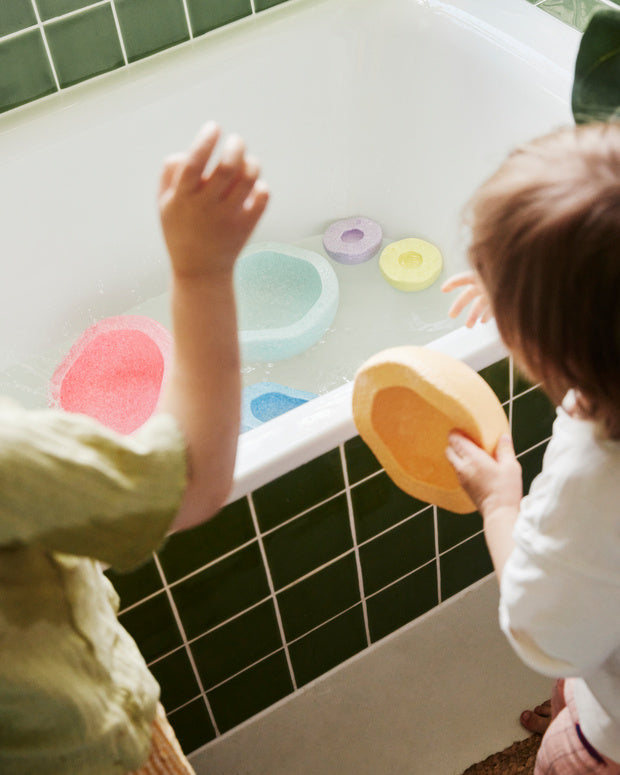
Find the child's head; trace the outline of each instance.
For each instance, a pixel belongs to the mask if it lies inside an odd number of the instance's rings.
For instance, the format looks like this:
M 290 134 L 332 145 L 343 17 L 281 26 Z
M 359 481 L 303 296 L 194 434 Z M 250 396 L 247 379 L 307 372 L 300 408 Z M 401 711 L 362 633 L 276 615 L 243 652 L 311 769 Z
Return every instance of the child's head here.
M 559 401 L 570 387 L 578 389 L 591 409 L 591 416 L 604 422 L 610 435 L 620 438 L 620 122 L 563 129 L 526 145 L 510 155 L 497 172 L 481 186 L 471 202 L 472 238 L 468 259 L 486 288 L 502 339 L 531 376 L 542 384 L 554 401 Z

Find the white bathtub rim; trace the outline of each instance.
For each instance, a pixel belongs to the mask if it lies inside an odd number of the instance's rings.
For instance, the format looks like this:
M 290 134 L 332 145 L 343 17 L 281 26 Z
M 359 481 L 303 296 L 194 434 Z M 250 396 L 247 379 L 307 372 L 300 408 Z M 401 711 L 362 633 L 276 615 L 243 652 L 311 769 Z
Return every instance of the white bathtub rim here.
M 250 493 L 271 481 L 342 445 L 358 434 L 353 419 L 351 400 L 353 381 L 294 409 L 240 436 L 232 490 L 226 502 L 232 502 Z M 499 337 L 495 322 L 484 324 L 479 323 L 471 329 L 461 327 L 425 346 L 461 360 L 477 371 L 505 357 L 507 353 Z

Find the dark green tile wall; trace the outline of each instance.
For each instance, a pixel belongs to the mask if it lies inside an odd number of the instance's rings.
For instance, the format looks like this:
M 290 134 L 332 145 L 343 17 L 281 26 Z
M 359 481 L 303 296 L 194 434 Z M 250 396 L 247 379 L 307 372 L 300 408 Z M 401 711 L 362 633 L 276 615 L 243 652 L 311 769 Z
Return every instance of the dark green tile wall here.
M 107 572 L 121 596 L 121 621 L 135 637 L 162 688 L 162 699 L 187 751 L 206 743 L 428 611 L 492 571 L 479 514 L 456 515 L 407 496 L 393 484 L 363 441 L 358 436 L 227 506 L 208 524 L 172 536 L 156 557 L 128 576 Z M 523 471 L 526 492 L 540 468 L 554 413 L 543 393 L 515 372 L 507 358 L 480 371 L 508 412 Z
M 122 67 L 252 15 L 279 5 L 288 0 L 0 0 L 0 114 L 86 80 Z

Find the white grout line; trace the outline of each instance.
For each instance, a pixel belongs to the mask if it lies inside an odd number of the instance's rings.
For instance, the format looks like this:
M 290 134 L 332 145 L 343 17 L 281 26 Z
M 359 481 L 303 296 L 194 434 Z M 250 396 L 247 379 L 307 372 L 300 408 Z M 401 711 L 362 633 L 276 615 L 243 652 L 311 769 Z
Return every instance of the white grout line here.
M 293 668 L 278 602 L 274 585 L 260 529 L 252 496 L 250 493 L 247 497 L 260 551 L 263 561 L 265 571 L 272 600 L 274 605 L 276 617 L 280 635 L 291 679 L 294 691 L 298 688 Z
M 44 27 L 41 21 L 40 15 L 35 0 L 31 0 L 33 9 L 37 22 L 37 27 L 41 33 L 45 49 L 50 65 L 57 90 L 60 92 L 61 88 L 59 80 L 48 43 Z
M 181 636 L 183 644 L 189 660 L 202 697 L 205 703 L 216 736 L 220 735 L 216 720 L 214 715 L 190 647 L 186 633 L 164 572 L 158 557 L 154 554 L 154 560 L 162 581 L 166 595 Z
M 433 505 L 433 516 L 434 530 L 435 552 L 436 572 L 437 580 L 437 594 L 438 604 L 442 603 L 441 578 L 439 545 L 439 531 L 437 506 Z
M 190 38 L 192 41 L 194 38 L 193 30 L 192 29 L 187 0 L 182 0 L 183 7 L 187 26 Z
M 341 444 L 339 448 L 343 473 L 345 484 L 345 489 L 350 528 L 352 536 L 359 588 L 361 602 L 364 622 L 367 646 L 371 645 L 371 639 L 363 575 L 362 569 L 353 508 L 344 444 Z
M 110 5 L 113 16 L 118 38 L 120 43 L 122 53 L 125 66 L 129 64 L 125 46 L 123 37 L 118 17 L 114 0 L 110 0 Z

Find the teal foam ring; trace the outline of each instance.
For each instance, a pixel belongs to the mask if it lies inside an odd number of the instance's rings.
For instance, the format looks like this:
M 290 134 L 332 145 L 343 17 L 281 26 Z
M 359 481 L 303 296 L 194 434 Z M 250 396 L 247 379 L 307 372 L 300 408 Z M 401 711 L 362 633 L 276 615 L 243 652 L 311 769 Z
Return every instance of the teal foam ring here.
M 234 281 L 239 323 L 239 339 L 242 358 L 246 361 L 277 361 L 290 358 L 306 350 L 318 341 L 331 324 L 338 308 L 339 288 L 336 274 L 327 259 L 315 252 L 286 244 L 268 242 L 249 246 L 240 257 L 235 267 Z
M 303 404 L 316 397 L 315 393 L 303 391 L 276 383 L 268 382 L 262 382 L 243 388 L 241 406 L 241 433 L 259 426 L 265 422 L 289 411 L 294 408 Z

